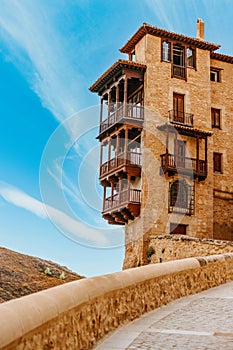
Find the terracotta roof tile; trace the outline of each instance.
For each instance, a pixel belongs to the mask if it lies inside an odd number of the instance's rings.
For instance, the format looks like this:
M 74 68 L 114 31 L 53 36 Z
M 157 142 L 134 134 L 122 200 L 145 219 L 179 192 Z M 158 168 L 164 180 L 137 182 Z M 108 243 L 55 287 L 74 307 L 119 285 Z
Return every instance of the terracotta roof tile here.
M 233 56 L 230 56 L 218 53 L 213 52 L 212 51 L 210 56 L 212 60 L 213 59 L 214 59 L 222 61 L 229 63 L 233 63 Z
M 130 53 L 134 50 L 135 46 L 146 34 L 150 34 L 155 36 L 162 37 L 168 39 L 172 39 L 192 45 L 198 48 L 199 48 L 212 51 L 216 50 L 221 46 L 216 44 L 215 44 L 195 38 L 190 37 L 172 32 L 144 23 L 137 31 L 127 42 L 120 50 L 120 52 L 125 53 Z
M 119 71 L 123 68 L 127 68 L 134 69 L 142 71 L 145 71 L 146 69 L 146 65 L 138 63 L 131 61 L 119 59 L 117 62 L 116 62 L 106 71 L 96 80 L 96 82 L 91 85 L 89 89 L 92 92 L 98 92 L 101 87 L 113 76 Z
M 176 123 L 169 124 L 171 123 L 167 123 L 157 127 L 159 128 L 157 129 L 164 131 L 162 130 L 167 130 L 167 129 L 171 131 L 176 132 L 176 130 L 183 132 L 185 132 L 189 134 L 193 134 L 193 136 L 197 135 L 197 134 L 205 136 L 211 136 L 212 134 L 212 132 L 195 127 L 191 127 L 183 125 L 175 124 Z

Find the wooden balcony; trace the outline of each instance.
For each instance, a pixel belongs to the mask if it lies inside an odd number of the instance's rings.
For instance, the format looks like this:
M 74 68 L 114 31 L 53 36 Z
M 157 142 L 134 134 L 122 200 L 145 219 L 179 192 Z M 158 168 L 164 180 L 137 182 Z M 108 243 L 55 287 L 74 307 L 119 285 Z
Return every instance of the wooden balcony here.
M 207 165 L 206 161 L 202 160 L 198 160 L 195 158 L 191 158 L 176 156 L 172 154 L 162 154 L 161 157 L 161 168 L 163 171 L 163 173 L 168 173 L 169 176 L 174 174 L 177 173 L 185 174 L 195 178 L 198 177 L 199 180 L 203 180 L 206 178 L 207 174 Z
M 117 156 L 106 162 L 101 165 L 100 170 L 100 180 L 107 176 L 109 176 L 118 172 L 124 172 L 129 173 L 129 171 L 132 176 L 140 176 L 141 170 L 141 153 L 133 152 L 134 151 L 129 151 L 125 153 L 121 153 Z
M 169 113 L 169 121 L 172 123 L 179 124 L 187 126 L 193 127 L 193 114 L 188 113 L 180 112 L 176 110 L 170 110 Z
M 129 221 L 127 220 L 132 220 L 140 214 L 141 192 L 140 190 L 132 189 L 127 189 L 105 199 L 103 205 L 103 217 L 111 224 L 118 224 L 123 225 Z
M 112 112 L 110 114 L 109 118 L 105 119 L 104 121 L 100 123 L 99 135 L 98 137 L 99 139 L 101 135 L 107 131 L 109 131 L 115 126 L 119 124 L 123 124 L 128 123 L 128 124 L 137 125 L 141 126 L 143 121 L 144 116 L 143 115 L 143 106 L 140 106 L 127 104 L 126 106 L 122 105 L 118 108 Z

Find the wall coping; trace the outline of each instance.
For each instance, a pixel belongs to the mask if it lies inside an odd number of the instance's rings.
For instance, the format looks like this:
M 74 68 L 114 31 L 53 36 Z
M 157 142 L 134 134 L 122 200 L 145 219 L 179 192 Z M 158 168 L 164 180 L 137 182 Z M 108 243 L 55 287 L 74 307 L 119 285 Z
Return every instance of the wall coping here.
M 221 246 L 232 246 L 233 248 L 233 241 L 226 241 L 208 238 L 202 238 L 192 237 L 184 235 L 178 235 L 180 234 L 175 235 L 169 234 L 165 234 L 167 235 L 153 235 L 149 236 L 149 240 L 157 240 L 168 239 L 174 241 L 183 241 L 188 242 L 186 241 L 195 242 L 200 242 L 206 244 Z
M 180 272 L 199 268 L 203 266 L 217 262 L 226 262 L 233 259 L 233 253 L 191 258 L 143 266 L 122 271 L 111 274 L 78 280 L 71 282 L 29 295 L 0 304 L 1 325 L 0 330 L 0 347 L 3 348 L 30 332 L 54 319 L 60 315 L 80 306 L 97 298 L 112 292 L 135 286 L 161 276 L 165 276 Z

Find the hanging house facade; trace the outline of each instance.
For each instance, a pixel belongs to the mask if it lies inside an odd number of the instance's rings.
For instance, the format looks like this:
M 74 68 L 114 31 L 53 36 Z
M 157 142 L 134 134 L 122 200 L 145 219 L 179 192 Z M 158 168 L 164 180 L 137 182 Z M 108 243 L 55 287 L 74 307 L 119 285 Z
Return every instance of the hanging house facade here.
M 90 87 L 91 91 L 99 94 L 101 102 L 99 135 L 100 147 L 100 182 L 103 187 L 103 217 L 109 224 L 125 225 L 126 252 L 125 266 L 131 266 L 127 262 L 134 256 L 141 264 L 146 262 L 150 237 L 165 234 L 180 234 L 192 237 L 233 240 L 233 157 L 232 144 L 233 122 L 232 116 L 233 110 L 233 57 L 214 52 L 221 46 L 204 41 L 204 24 L 200 18 L 197 22 L 197 36 L 193 38 L 161 29 L 144 23 L 120 51 L 128 55 L 128 60 L 118 60 Z

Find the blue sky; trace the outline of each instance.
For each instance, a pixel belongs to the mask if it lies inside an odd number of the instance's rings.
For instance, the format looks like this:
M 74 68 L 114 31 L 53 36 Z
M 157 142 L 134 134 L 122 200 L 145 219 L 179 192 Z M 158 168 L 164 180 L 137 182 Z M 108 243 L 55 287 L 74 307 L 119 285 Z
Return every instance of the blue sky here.
M 200 17 L 205 21 L 205 39 L 221 45 L 220 52 L 233 56 L 232 25 L 233 4 L 231 0 L 121 0 L 115 1 L 93 0 L 0 0 L 0 109 L 1 113 L 0 162 L 0 245 L 17 251 L 55 261 L 64 265 L 86 276 L 102 274 L 120 270 L 122 266 L 124 253 L 124 234 L 121 228 L 109 227 L 101 218 L 101 189 L 98 185 L 98 144 L 96 140 L 98 121 L 98 97 L 88 91 L 88 87 L 116 60 L 125 57 L 118 51 L 143 22 L 190 36 L 195 36 L 196 19 Z

